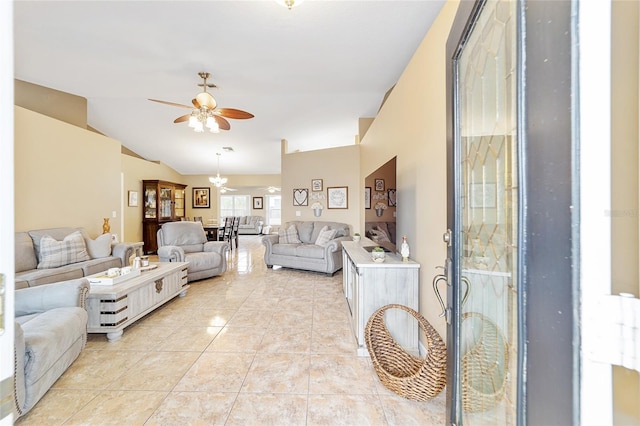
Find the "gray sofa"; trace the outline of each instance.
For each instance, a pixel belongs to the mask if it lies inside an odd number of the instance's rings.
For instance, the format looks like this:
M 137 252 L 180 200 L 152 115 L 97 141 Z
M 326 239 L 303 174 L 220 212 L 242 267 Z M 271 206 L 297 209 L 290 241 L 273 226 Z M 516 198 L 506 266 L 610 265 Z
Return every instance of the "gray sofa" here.
M 86 344 L 88 315 L 85 309 L 85 304 L 90 286 L 86 278 L 15 290 L 15 334 L 14 409 L 16 418 L 26 414 L 42 397 L 56 381 L 77 358 Z
M 264 222 L 264 218 L 261 216 L 241 216 L 238 228 L 238 234 L 241 235 L 253 234 L 254 235 L 261 234 Z
M 266 248 L 264 256 L 266 265 L 270 268 L 276 265 L 292 268 L 320 272 L 332 275 L 342 268 L 342 246 L 341 241 L 351 240 L 349 225 L 343 223 L 319 221 L 293 221 L 280 228 L 278 235 L 274 234 L 266 235 L 261 239 Z M 316 244 L 321 231 L 325 226 L 330 230 L 336 230 L 334 237 L 321 245 Z M 286 242 L 286 236 L 292 228 L 296 231 L 299 242 Z
M 160 262 L 189 262 L 187 271 L 188 277 L 188 282 L 212 277 L 223 274 L 227 267 L 227 255 L 230 249 L 230 243 L 219 241 L 208 241 L 201 222 L 187 222 L 165 222 L 157 232 L 158 248 L 157 252 Z
M 129 259 L 133 254 L 134 248 L 126 243 L 112 244 L 110 234 L 103 234 L 94 239 L 90 238 L 85 230 L 81 228 L 70 228 L 62 227 L 15 233 L 15 288 L 18 289 L 36 286 L 84 277 L 101 272 L 113 267 L 122 267 L 128 265 Z M 49 258 L 55 259 L 60 266 L 52 267 L 47 267 L 47 259 L 43 259 L 41 248 L 41 241 L 44 236 L 50 237 L 61 245 L 56 250 L 51 250 Z M 85 251 L 82 255 L 82 247 L 73 244 L 72 234 L 78 231 L 82 236 Z M 76 250 L 72 256 L 67 253 L 60 253 L 62 249 L 66 250 L 73 246 Z M 79 258 L 74 256 L 80 253 Z M 65 241 L 65 237 L 71 240 Z M 47 241 L 52 242 L 49 237 Z

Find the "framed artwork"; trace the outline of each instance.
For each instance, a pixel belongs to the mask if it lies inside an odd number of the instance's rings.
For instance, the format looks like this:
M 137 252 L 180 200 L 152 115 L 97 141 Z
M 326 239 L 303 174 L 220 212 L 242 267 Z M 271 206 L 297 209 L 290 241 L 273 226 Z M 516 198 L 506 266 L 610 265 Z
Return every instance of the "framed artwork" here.
M 305 189 L 294 189 L 293 192 L 293 206 L 308 206 L 309 191 L 306 187 Z
M 375 179 L 375 190 L 378 191 L 384 191 L 385 189 L 385 184 L 384 179 Z
M 327 205 L 329 209 L 348 209 L 348 187 L 327 187 Z
M 137 207 L 138 205 L 138 192 L 136 191 L 128 191 L 128 206 Z
M 371 209 L 371 187 L 365 187 L 364 197 L 365 209 Z
M 396 189 L 388 189 L 388 206 L 391 207 L 396 207 L 397 205 L 396 193 Z
M 263 209 L 263 197 L 253 197 L 253 209 Z
M 210 208 L 210 188 L 206 187 L 194 187 L 192 190 L 192 208 Z
M 323 180 L 321 179 L 312 179 L 311 182 L 311 187 L 312 185 L 311 191 L 315 192 L 322 191 L 323 191 Z

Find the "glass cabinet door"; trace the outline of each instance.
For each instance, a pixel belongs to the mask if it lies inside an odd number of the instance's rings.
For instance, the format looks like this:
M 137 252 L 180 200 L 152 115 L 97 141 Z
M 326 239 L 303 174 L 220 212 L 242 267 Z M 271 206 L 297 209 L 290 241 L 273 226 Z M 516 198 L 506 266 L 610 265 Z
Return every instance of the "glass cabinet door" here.
M 155 185 L 145 185 L 144 192 L 144 219 L 153 219 L 157 218 L 157 191 Z
M 185 216 L 185 190 L 177 188 L 175 190 L 175 200 L 174 209 L 175 209 L 174 213 L 175 219 L 180 218 Z
M 173 189 L 172 187 L 166 187 L 160 186 L 159 189 L 159 219 L 163 220 L 167 220 L 172 219 L 173 215 L 172 209 L 173 205 L 173 197 L 172 193 Z

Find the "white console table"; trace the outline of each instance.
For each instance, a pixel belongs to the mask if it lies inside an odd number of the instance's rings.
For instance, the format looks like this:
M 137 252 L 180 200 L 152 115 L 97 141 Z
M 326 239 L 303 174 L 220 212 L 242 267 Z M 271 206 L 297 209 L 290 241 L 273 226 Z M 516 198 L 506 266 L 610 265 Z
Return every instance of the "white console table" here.
M 371 258 L 371 254 L 363 248 L 376 245 L 373 241 L 363 238 L 360 242 L 348 241 L 343 241 L 343 290 L 349 306 L 353 331 L 358 345 L 357 352 L 358 356 L 368 356 L 364 334 L 367 321 L 376 310 L 388 304 L 400 304 L 418 311 L 419 307 L 419 263 L 412 261 L 404 262 L 398 254 L 386 253 L 386 260 L 381 263 L 375 263 Z M 419 327 L 414 318 L 402 310 L 392 309 L 385 312 L 385 322 L 395 340 L 407 350 L 415 354 L 419 354 Z

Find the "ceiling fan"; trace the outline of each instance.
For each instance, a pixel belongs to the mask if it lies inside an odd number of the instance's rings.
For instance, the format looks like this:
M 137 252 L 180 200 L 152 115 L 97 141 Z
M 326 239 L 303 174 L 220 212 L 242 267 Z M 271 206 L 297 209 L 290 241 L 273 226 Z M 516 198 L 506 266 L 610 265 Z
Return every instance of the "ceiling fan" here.
M 259 188 L 261 189 L 270 192 L 270 193 L 279 192 L 281 191 L 281 189 L 280 187 L 270 186 L 269 187 Z
M 192 101 L 192 106 L 171 102 L 154 99 L 148 99 L 151 101 L 193 110 L 190 114 L 183 115 L 175 119 L 173 123 L 179 123 L 188 121 L 190 126 L 197 132 L 203 132 L 205 126 L 212 132 L 217 133 L 219 129 L 230 130 L 230 124 L 225 118 L 236 119 L 249 119 L 255 116 L 252 114 L 238 109 L 230 108 L 218 108 L 217 103 L 211 94 L 206 89 L 218 87 L 212 83 L 206 83 L 211 74 L 207 72 L 201 72 L 197 74 L 204 80 L 198 86 L 203 88 L 203 92 L 198 93 Z

